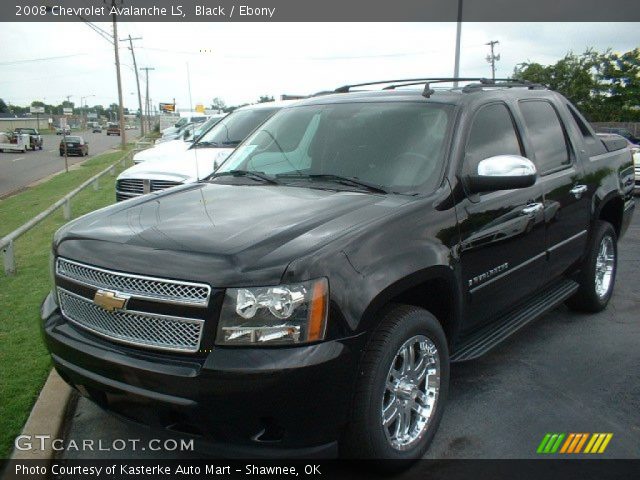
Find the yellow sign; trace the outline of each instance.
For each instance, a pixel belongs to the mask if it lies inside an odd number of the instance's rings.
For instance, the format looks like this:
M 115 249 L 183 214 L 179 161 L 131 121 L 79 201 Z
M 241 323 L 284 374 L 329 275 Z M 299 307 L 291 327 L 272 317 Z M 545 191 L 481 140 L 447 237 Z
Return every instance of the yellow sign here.
M 195 111 L 201 113 L 205 114 L 205 109 L 204 105 L 200 104 L 197 104 L 195 108 Z

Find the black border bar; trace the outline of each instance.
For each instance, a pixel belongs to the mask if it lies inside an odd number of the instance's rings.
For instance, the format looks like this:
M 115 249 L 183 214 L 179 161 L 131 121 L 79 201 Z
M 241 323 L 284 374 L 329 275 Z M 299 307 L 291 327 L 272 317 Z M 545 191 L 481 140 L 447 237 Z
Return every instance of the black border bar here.
M 0 22 L 35 22 L 112 21 L 112 3 L 118 8 L 118 21 L 155 22 L 249 22 L 253 21 L 266 22 L 441 22 L 458 20 L 458 5 L 462 4 L 462 22 L 640 22 L 640 10 L 636 0 L 15 0 L 0 2 Z M 205 12 L 202 7 L 211 9 Z

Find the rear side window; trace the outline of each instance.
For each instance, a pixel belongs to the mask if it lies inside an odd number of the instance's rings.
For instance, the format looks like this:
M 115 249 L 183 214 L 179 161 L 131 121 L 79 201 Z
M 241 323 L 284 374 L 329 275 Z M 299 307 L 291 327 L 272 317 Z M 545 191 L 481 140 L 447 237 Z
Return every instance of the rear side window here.
M 528 134 L 535 153 L 538 169 L 543 174 L 570 164 L 569 147 L 565 135 L 564 130 L 557 113 L 552 105 L 545 101 L 528 101 L 520 103 L 520 109 L 523 115 Z
M 474 118 L 470 131 L 465 152 L 464 171 L 465 175 L 477 173 L 477 164 L 482 160 L 496 155 L 522 155 L 521 145 L 510 113 L 505 104 L 491 104 L 481 108 Z
M 602 154 L 606 152 L 606 150 L 602 142 L 599 138 L 596 138 L 592 131 L 588 126 L 586 121 L 576 109 L 571 104 L 567 104 L 567 107 L 577 127 L 582 135 L 583 140 L 588 153 L 591 156 Z

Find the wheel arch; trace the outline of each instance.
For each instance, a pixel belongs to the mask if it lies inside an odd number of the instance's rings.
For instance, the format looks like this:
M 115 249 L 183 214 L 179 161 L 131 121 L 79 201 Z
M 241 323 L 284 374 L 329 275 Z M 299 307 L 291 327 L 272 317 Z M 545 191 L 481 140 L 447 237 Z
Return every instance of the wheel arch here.
M 595 209 L 594 220 L 601 220 L 606 221 L 613 226 L 617 236 L 619 238 L 621 233 L 624 214 L 624 201 L 621 196 L 614 192 L 604 198 L 597 204 Z
M 381 291 L 368 305 L 363 314 L 363 320 L 366 324 L 367 330 L 375 330 L 381 320 L 382 315 L 388 306 L 394 304 L 401 304 L 410 305 L 426 309 L 438 319 L 445 333 L 450 348 L 458 334 L 460 323 L 461 301 L 460 289 L 453 270 L 449 267 L 443 266 L 434 266 L 414 273 L 396 281 Z

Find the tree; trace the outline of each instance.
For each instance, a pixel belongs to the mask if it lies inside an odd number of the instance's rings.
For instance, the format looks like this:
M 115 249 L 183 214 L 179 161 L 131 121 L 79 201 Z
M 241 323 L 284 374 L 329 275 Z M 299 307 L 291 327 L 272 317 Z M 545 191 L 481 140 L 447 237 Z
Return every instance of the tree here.
M 220 97 L 215 97 L 214 99 L 213 97 L 211 108 L 215 110 L 222 110 L 224 111 L 226 107 L 226 104 L 223 99 L 219 98 Z
M 257 102 L 258 103 L 263 103 L 272 102 L 274 101 L 274 97 L 272 96 L 262 95 L 264 96 L 260 96 Z
M 36 107 L 46 107 L 46 105 L 44 102 L 37 100 L 35 100 L 31 102 L 31 106 Z
M 525 62 L 517 65 L 514 71 L 513 78 L 545 84 L 550 88 L 561 93 L 577 106 L 590 121 L 602 122 L 611 121 L 640 121 L 640 49 L 618 54 L 607 51 L 602 54 L 590 49 L 579 55 L 570 52 L 554 64 L 545 66 L 534 62 Z
M 9 111 L 7 104 L 6 104 L 2 98 L 0 98 L 0 113 L 8 113 Z

